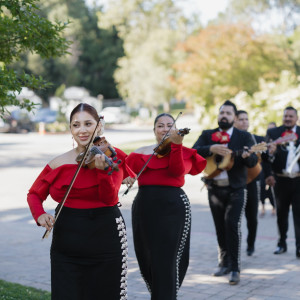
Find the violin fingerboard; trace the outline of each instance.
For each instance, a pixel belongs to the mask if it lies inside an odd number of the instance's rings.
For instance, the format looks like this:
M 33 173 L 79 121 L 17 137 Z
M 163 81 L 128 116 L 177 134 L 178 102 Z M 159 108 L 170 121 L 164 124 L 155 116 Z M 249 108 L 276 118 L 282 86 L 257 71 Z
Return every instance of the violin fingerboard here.
M 104 154 L 104 152 L 97 147 L 95 146 L 93 146 L 90 151 L 92 153 L 95 155 L 98 154 Z

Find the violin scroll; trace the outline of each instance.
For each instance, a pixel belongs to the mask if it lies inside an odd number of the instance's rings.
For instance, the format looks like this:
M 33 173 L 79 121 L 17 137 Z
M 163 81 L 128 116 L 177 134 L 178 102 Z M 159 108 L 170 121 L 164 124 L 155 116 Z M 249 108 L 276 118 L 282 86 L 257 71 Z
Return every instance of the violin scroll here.
M 184 129 L 179 129 L 178 134 L 182 136 L 189 134 L 189 133 L 191 129 L 189 128 L 182 128 Z
M 157 157 L 160 158 L 161 158 L 165 156 L 170 153 L 171 149 L 171 141 L 170 136 L 163 141 L 163 143 L 154 149 L 155 152 Z M 183 136 L 187 134 L 189 134 L 190 130 L 189 128 L 184 128 L 178 130 L 177 134 Z

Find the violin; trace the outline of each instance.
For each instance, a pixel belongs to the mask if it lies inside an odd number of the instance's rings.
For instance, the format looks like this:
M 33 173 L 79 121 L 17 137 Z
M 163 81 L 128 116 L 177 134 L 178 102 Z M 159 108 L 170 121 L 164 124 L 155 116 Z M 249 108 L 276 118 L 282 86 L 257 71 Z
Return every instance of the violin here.
M 93 145 L 90 149 L 83 164 L 83 167 L 87 167 L 90 169 L 94 169 L 95 167 L 95 155 L 99 154 L 104 155 L 105 159 L 106 164 L 108 165 L 104 170 L 112 169 L 108 172 L 108 175 L 111 175 L 113 171 L 119 171 L 119 167 L 118 166 L 121 162 L 122 161 L 117 159 L 117 154 L 113 147 L 109 144 L 105 138 L 106 137 L 102 137 L 96 136 L 93 141 Z M 79 164 L 80 163 L 84 154 L 84 151 L 77 156 L 76 160 Z
M 170 137 L 168 137 L 157 147 L 153 149 L 155 151 L 157 158 L 161 158 L 167 155 L 171 152 L 171 141 Z M 184 128 L 178 130 L 177 134 L 183 136 L 187 134 L 189 134 L 190 130 L 189 128 Z

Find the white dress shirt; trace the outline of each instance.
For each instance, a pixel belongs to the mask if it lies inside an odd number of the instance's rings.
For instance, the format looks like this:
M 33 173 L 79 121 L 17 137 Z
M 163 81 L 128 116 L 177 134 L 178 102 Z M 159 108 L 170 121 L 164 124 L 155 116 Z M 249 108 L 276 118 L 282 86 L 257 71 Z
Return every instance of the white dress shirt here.
M 290 165 L 295 157 L 296 155 L 296 147 L 294 141 L 290 141 L 292 142 L 289 142 L 289 146 L 287 148 L 288 150 L 288 154 L 286 164 L 286 171 Z M 298 163 L 295 163 L 292 169 L 291 173 L 298 173 L 299 171 L 299 167 Z M 296 124 L 291 130 L 295 133 L 296 133 Z
M 223 179 L 221 180 L 226 179 L 228 179 L 228 174 L 226 170 L 224 171 L 223 171 L 218 175 L 213 178 L 214 180 L 218 180 Z M 233 127 L 232 127 L 226 131 L 230 138 L 231 138 L 232 132 L 233 134 Z M 222 144 L 224 145 L 228 147 L 228 144 Z M 223 131 L 220 129 L 219 127 L 219 131 Z

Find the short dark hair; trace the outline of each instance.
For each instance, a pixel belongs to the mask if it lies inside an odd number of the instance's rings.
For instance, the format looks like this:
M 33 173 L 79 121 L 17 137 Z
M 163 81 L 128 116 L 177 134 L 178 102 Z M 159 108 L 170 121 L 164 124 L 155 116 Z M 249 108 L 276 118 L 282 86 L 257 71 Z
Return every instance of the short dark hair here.
M 237 109 L 235 104 L 229 100 L 227 100 L 222 104 L 219 110 L 223 107 L 222 106 L 232 106 L 234 110 L 235 115 L 237 115 Z
M 162 113 L 160 114 L 155 118 L 154 123 L 154 128 L 155 126 L 155 125 L 158 121 L 159 118 L 165 116 L 166 116 L 170 117 L 173 121 L 174 123 L 175 120 L 173 116 L 167 113 Z
M 244 110 L 238 110 L 236 114 L 238 116 L 241 114 L 247 114 L 248 116 L 248 113 Z
M 73 109 L 70 115 L 70 124 L 72 121 L 72 119 L 74 115 L 78 112 L 80 112 L 84 111 L 90 114 L 97 122 L 99 121 L 99 117 L 96 109 L 92 106 L 86 103 L 80 103 Z
M 289 106 L 285 108 L 284 111 L 287 110 L 291 110 L 295 111 L 295 112 L 297 116 L 297 111 L 294 107 L 290 106 Z

